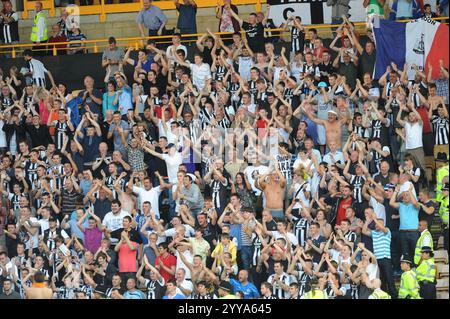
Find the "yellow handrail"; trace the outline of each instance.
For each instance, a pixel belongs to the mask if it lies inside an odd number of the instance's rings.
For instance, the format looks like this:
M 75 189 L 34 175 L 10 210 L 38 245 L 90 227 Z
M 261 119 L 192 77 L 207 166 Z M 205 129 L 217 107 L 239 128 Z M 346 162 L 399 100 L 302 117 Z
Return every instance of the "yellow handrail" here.
M 72 48 L 56 48 L 56 46 L 75 44 L 82 44 L 82 46 L 76 49 L 83 48 L 83 49 L 94 48 L 94 53 L 98 53 L 98 48 L 108 47 L 108 39 L 94 39 L 90 40 L 65 42 L 30 44 L 0 45 L 0 53 L 11 53 L 13 58 L 15 58 L 17 53 L 24 50 L 20 48 L 29 48 L 33 45 L 34 51 L 45 51 L 52 50 L 52 54 L 56 56 L 58 51 L 65 50 L 69 50 Z M 161 44 L 172 43 L 168 40 L 172 38 L 172 35 L 166 35 L 162 36 L 133 37 L 121 38 L 116 38 L 117 44 L 120 47 L 133 47 L 137 50 L 139 46 L 144 47 L 144 41 L 151 40 L 155 40 L 156 43 Z M 322 24 L 318 25 L 313 25 L 305 26 L 306 30 L 313 28 L 317 29 L 319 34 L 329 32 L 323 29 L 329 29 L 339 27 L 339 24 Z M 192 38 L 202 36 L 202 33 L 197 33 L 195 34 L 190 34 L 182 35 L 182 38 L 189 38 L 191 39 L 181 40 L 184 42 L 195 42 L 196 40 Z M 367 25 L 367 22 L 353 22 L 354 25 L 357 30 L 364 30 Z M 289 31 L 283 32 L 283 28 L 277 28 L 275 29 L 266 29 L 266 31 L 279 32 L 283 36 L 289 34 Z M 232 32 L 216 32 L 214 35 L 229 36 L 222 39 L 231 39 Z M 438 18 L 434 18 L 434 20 L 448 20 L 450 17 L 440 17 Z M 407 22 L 413 20 L 402 20 L 399 22 Z M 42 49 L 35 49 L 38 47 L 42 47 Z M 123 44 L 119 43 L 121 42 L 126 42 Z M 244 35 L 243 31 L 240 32 Z

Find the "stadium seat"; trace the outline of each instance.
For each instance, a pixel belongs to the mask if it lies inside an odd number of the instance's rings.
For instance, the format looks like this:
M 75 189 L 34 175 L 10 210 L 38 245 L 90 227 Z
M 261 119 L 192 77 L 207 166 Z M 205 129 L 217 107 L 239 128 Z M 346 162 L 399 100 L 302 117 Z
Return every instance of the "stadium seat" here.
M 449 276 L 449 265 L 447 264 L 438 263 L 437 265 L 436 263 L 437 270 L 437 274 L 438 278 L 450 277 Z
M 437 250 L 435 251 L 434 252 L 434 258 L 436 263 L 448 263 L 448 252 L 445 250 Z
M 440 236 L 438 240 L 437 249 L 443 249 L 444 247 L 444 237 L 442 236 Z
M 447 277 L 448 278 L 437 279 L 437 283 L 436 287 L 437 291 L 447 291 L 448 293 L 449 285 L 449 278 Z
M 448 301 L 449 297 L 449 292 L 439 291 L 441 292 L 437 292 L 437 299 L 447 299 Z

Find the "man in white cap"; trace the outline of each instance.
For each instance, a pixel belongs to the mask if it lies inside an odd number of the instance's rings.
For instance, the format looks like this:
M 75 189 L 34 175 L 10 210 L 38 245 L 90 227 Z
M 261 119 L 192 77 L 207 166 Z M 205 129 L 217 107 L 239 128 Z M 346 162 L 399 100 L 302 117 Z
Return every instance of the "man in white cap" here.
M 328 110 L 328 120 L 322 120 L 317 118 L 312 114 L 311 109 L 306 109 L 306 115 L 314 122 L 319 125 L 323 125 L 325 127 L 326 135 L 326 144 L 328 148 L 331 142 L 336 143 L 338 149 L 341 149 L 341 140 L 342 128 L 348 120 L 347 118 L 343 118 L 339 119 L 337 112 L 333 110 Z

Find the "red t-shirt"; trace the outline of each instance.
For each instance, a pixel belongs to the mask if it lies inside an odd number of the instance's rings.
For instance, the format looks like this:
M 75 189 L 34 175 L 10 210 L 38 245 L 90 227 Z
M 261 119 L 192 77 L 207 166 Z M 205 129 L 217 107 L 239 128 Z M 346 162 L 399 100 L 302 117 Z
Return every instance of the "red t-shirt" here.
M 417 107 L 416 110 L 419 114 L 423 122 L 423 134 L 427 134 L 432 132 L 432 130 L 430 122 L 428 115 L 428 109 L 424 106 L 419 106 L 421 107 Z
M 264 137 L 266 132 L 266 128 L 268 123 L 266 120 L 262 119 L 258 119 L 256 122 L 256 124 L 258 131 L 258 137 L 260 138 Z
M 170 254 L 168 254 L 165 258 L 161 255 L 156 258 L 155 262 L 155 266 L 156 266 L 160 263 L 164 264 L 165 267 L 170 268 L 173 266 L 176 266 L 177 262 L 177 258 L 174 256 Z M 160 269 L 159 267 L 159 272 L 166 282 L 171 279 L 175 279 L 175 276 L 169 273 L 164 269 L 161 267 Z
M 118 258 L 119 272 L 137 272 L 137 267 L 136 258 L 139 244 L 135 242 L 131 242 L 132 246 L 133 246 L 137 249 L 135 250 L 131 250 L 129 246 L 125 243 L 122 243 L 118 253 Z
M 340 225 L 342 220 L 346 219 L 346 209 L 351 206 L 352 202 L 352 198 L 350 195 L 349 198 L 345 199 L 341 199 L 341 200 L 338 207 L 336 221 L 336 225 Z

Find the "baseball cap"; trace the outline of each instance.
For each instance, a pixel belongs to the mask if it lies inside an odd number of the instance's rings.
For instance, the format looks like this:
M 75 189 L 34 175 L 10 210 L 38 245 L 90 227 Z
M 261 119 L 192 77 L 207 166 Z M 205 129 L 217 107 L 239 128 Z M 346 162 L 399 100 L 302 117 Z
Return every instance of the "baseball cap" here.
M 336 116 L 338 116 L 337 112 L 333 110 L 328 110 L 327 114 L 328 113 L 331 113 L 335 115 Z
M 389 183 L 384 186 L 384 190 L 395 189 L 395 186 L 392 184 Z
M 449 188 L 449 183 L 445 183 L 442 188 L 442 190 L 447 190 L 448 192 Z
M 327 86 L 328 85 L 324 82 L 322 81 L 318 83 L 318 88 L 322 88 L 322 87 L 326 88 Z

